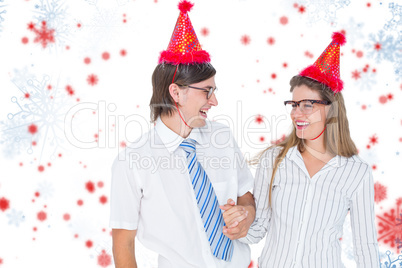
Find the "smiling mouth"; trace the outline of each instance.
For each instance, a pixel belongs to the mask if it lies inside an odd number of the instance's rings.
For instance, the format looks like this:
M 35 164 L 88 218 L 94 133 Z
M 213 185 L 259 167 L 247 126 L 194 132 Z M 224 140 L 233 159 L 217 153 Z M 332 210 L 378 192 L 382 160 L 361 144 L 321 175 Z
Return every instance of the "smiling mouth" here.
M 207 117 L 208 110 L 200 110 L 201 117 L 202 115 L 204 118 L 208 118 Z
M 296 122 L 296 127 L 298 130 L 302 130 L 306 128 L 310 125 L 310 123 L 304 122 Z

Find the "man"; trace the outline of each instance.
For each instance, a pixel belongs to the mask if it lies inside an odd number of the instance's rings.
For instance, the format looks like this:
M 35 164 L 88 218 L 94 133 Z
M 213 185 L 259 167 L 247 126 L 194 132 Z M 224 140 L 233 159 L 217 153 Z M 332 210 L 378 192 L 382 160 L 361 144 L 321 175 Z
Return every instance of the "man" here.
M 135 237 L 139 239 L 143 245 L 159 254 L 158 267 L 203 267 L 248 267 L 250 260 L 250 248 L 235 239 L 245 236 L 255 216 L 255 205 L 253 197 L 248 191 L 252 188 L 253 179 L 229 128 L 219 123 L 207 121 L 207 112 L 213 107 L 217 106 L 215 75 L 216 71 L 210 63 L 209 54 L 201 48 L 188 16 L 192 4 L 183 0 L 179 5 L 180 15 L 167 50 L 162 52 L 158 64 L 152 76 L 153 94 L 150 104 L 152 121 L 155 122 L 155 127 L 132 144 L 115 160 L 112 170 L 111 217 L 110 224 L 112 228 L 114 260 L 117 268 L 136 267 L 135 252 Z

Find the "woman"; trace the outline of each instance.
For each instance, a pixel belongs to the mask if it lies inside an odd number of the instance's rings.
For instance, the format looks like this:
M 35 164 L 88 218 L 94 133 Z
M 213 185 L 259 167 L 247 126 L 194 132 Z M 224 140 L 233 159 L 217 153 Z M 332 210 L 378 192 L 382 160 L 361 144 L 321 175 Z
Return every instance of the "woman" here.
M 339 76 L 339 46 L 346 42 L 342 33 L 334 33 L 332 42 L 314 64 L 303 70 L 299 75 L 292 78 L 290 83 L 293 101 L 285 101 L 285 106 L 289 108 L 293 127 L 291 134 L 282 142 L 267 149 L 261 153 L 259 167 L 256 173 L 254 192 L 256 203 L 256 218 L 245 239 L 249 243 L 257 243 L 266 236 L 266 242 L 259 260 L 259 267 L 264 268 L 280 267 L 331 268 L 344 267 L 341 261 L 341 243 L 343 224 L 349 211 L 353 235 L 355 259 L 358 268 L 379 268 L 379 259 L 375 225 L 373 180 L 370 166 L 357 156 L 357 149 L 350 136 L 344 101 L 341 91 L 344 86 Z

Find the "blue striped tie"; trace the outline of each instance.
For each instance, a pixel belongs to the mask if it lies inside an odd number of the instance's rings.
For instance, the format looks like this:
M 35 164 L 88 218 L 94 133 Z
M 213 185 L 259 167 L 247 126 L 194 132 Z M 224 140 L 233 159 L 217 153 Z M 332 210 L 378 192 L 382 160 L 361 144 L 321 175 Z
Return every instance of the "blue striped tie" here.
M 197 159 L 195 151 L 195 145 L 196 141 L 191 139 L 186 139 L 180 145 L 186 153 L 188 165 L 188 169 L 197 201 L 197 203 L 204 226 L 205 231 L 212 250 L 213 255 L 220 259 L 227 261 L 231 260 L 233 252 L 233 242 L 222 233 L 223 226 L 225 225 L 222 213 L 219 207 L 219 204 L 212 185 L 205 171 Z

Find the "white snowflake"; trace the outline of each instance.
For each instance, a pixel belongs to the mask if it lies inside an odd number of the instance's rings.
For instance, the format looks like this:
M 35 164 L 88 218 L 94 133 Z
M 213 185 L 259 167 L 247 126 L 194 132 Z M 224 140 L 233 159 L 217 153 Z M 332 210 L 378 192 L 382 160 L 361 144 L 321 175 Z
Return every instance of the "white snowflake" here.
M 402 56 L 402 36 L 398 36 L 396 39 L 392 34 L 385 35 L 384 31 L 380 30 L 377 35 L 371 34 L 369 36 L 369 42 L 365 46 L 368 50 L 368 57 L 375 59 L 377 63 L 381 62 L 382 60 L 386 60 L 392 62 L 399 60 Z
M 38 187 L 37 191 L 39 192 L 41 198 L 42 196 L 45 199 L 47 199 L 53 196 L 54 189 L 52 184 L 46 181 L 44 181 L 38 185 Z
M 8 224 L 11 225 L 16 225 L 14 226 L 19 227 L 20 224 L 25 221 L 25 217 L 22 211 L 17 211 L 14 209 L 10 210 L 12 211 L 6 216 L 10 219 L 9 220 Z
M 63 128 L 64 124 L 64 118 L 67 107 L 67 103 L 70 99 L 66 97 L 66 92 L 60 92 L 58 85 L 52 85 L 51 89 L 48 88 L 51 78 L 45 74 L 39 82 L 36 78 L 25 80 L 25 77 L 32 77 L 32 75 L 28 75 L 23 71 L 19 71 L 18 74 L 12 81 L 20 91 L 19 97 L 13 97 L 12 101 L 18 105 L 18 112 L 8 114 L 9 121 L 2 123 L 2 132 L 3 136 L 0 143 L 4 145 L 7 152 L 16 154 L 22 150 L 21 146 L 28 146 L 28 153 L 32 153 L 31 149 L 37 149 L 40 153 L 39 162 L 43 155 L 54 157 L 59 153 L 57 152 L 65 141 L 65 137 Z M 34 123 L 37 127 L 37 133 L 28 135 L 28 126 Z M 32 140 L 36 142 L 37 146 L 32 148 Z
M 0 0 L 0 32 L 2 32 L 2 22 L 5 20 L 3 16 L 7 13 L 7 10 L 5 10 L 6 5 L 2 4 L 3 2 L 4 4 L 4 0 Z
M 99 49 L 103 49 L 103 44 L 108 43 L 118 37 L 123 31 L 124 27 L 121 22 L 120 17 L 121 16 L 120 11 L 116 8 L 105 8 L 99 7 L 94 4 L 93 14 L 89 15 L 91 18 L 84 30 L 86 33 L 83 38 L 80 42 L 86 41 L 86 47 L 94 51 L 98 51 Z M 93 42 L 93 40 L 97 40 L 97 42 Z
M 394 253 L 389 252 L 391 251 L 386 251 L 385 254 L 381 252 L 380 253 L 380 268 L 396 268 L 397 263 L 401 263 L 402 259 L 402 255 L 394 256 Z M 400 268 L 402 266 L 401 264 Z
M 397 60 L 394 64 L 394 68 L 397 81 L 398 80 L 402 80 L 402 60 Z
M 398 32 L 400 34 L 402 34 L 402 5 L 400 5 L 393 3 L 389 3 L 389 8 L 391 9 L 392 15 L 393 16 L 391 20 L 387 22 L 384 26 L 384 29 L 387 30 Z
M 362 70 L 360 73 L 360 78 L 357 79 L 355 83 L 356 86 L 361 90 L 371 90 L 373 85 L 377 84 L 376 75 L 372 70 L 368 70 L 364 71 Z
M 345 29 L 346 33 L 347 41 L 352 44 L 353 44 L 358 40 L 362 40 L 364 37 L 362 31 L 364 24 L 355 22 L 354 18 L 350 18 L 347 24 L 344 24 L 342 28 Z
M 298 3 L 306 7 L 307 18 L 310 25 L 314 24 L 317 22 L 322 20 L 328 22 L 332 26 L 336 26 L 336 19 L 337 21 L 336 14 L 337 10 L 349 5 L 351 1 L 349 0 L 303 0 Z
M 40 0 L 40 4 L 35 5 L 37 16 L 35 16 L 38 24 L 42 23 L 42 21 L 46 21 L 47 27 L 55 30 L 54 36 L 56 41 L 54 44 L 49 44 L 50 47 L 56 46 L 55 47 L 57 50 L 57 46 L 64 47 L 68 38 L 70 31 L 70 27 L 67 23 L 67 9 L 63 1 L 59 0 Z
M 30 154 L 32 153 L 32 140 L 33 136 L 28 132 L 28 126 L 25 121 L 20 117 L 16 116 L 15 118 L 11 119 L 7 119 L 4 121 L 0 121 L 0 125 L 1 133 L 0 143 L 3 147 L 3 152 L 6 158 L 12 158 L 16 155 L 18 155 L 25 151 Z M 12 102 L 17 102 L 16 97 L 12 97 Z

